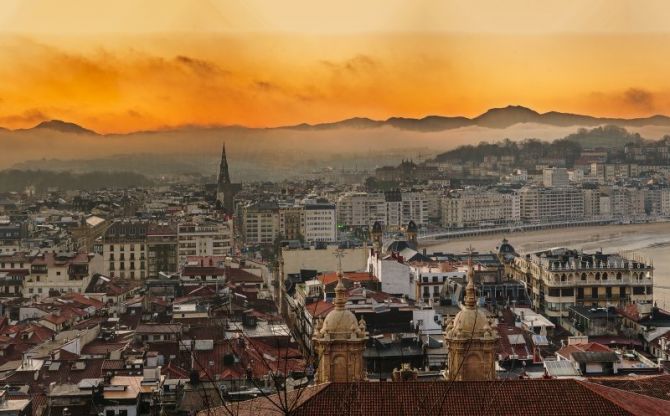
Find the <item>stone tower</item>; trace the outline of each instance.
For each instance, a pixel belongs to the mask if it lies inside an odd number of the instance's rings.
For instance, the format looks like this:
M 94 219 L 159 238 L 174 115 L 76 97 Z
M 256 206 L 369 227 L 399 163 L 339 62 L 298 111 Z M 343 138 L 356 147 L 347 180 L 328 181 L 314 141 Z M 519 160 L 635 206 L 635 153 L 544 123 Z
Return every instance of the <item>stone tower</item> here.
M 341 268 L 338 272 L 338 283 L 335 289 L 336 295 L 334 303 L 335 307 L 326 317 L 323 321 L 317 320 L 314 331 L 313 341 L 319 360 L 316 378 L 316 383 L 335 382 L 352 382 L 365 380 L 366 374 L 363 357 L 367 339 L 366 325 L 364 320 L 357 321 L 355 315 L 350 311 L 346 310 L 346 290 L 342 282 Z
M 372 227 L 371 233 L 371 237 L 373 244 L 374 249 L 377 254 L 380 254 L 382 250 L 383 236 L 383 230 L 382 225 L 379 221 L 375 221 Z
M 225 143 L 223 143 L 220 163 L 217 184 L 217 190 L 216 199 L 217 205 L 224 209 L 227 214 L 233 214 L 234 210 L 234 197 L 240 189 L 240 185 L 232 183 L 230 178 L 226 153 Z
M 485 313 L 477 307 L 474 282 L 474 273 L 472 265 L 472 258 L 470 257 L 468 267 L 468 280 L 464 303 L 461 311 L 449 323 L 445 332 L 445 340 L 448 345 L 448 372 L 445 377 L 449 380 L 494 380 L 496 376 L 495 368 L 496 356 L 496 345 L 499 337 L 497 331 L 493 328 Z

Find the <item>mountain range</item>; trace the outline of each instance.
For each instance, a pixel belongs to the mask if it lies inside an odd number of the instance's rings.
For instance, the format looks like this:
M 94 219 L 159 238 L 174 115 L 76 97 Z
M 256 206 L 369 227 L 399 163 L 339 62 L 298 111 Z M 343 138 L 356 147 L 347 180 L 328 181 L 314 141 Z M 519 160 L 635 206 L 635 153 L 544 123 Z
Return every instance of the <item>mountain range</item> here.
M 423 132 L 435 132 L 473 126 L 501 129 L 524 123 L 561 127 L 574 126 L 582 126 L 586 127 L 602 125 L 614 125 L 622 127 L 661 126 L 670 126 L 670 117 L 663 115 L 657 115 L 641 118 L 618 118 L 600 117 L 552 111 L 541 113 L 526 107 L 510 105 L 502 108 L 493 108 L 478 116 L 471 118 L 460 116 L 443 116 L 433 115 L 420 118 L 392 117 L 385 120 L 378 120 L 362 117 L 356 117 L 334 122 L 314 124 L 302 124 L 261 129 L 266 130 L 286 129 L 291 130 L 327 130 L 344 128 L 355 129 L 367 129 L 388 126 L 403 130 Z M 99 133 L 74 123 L 58 120 L 49 120 L 27 129 L 19 129 L 14 131 L 27 131 L 43 129 L 48 129 L 65 133 L 86 134 L 98 135 Z M 220 128 L 253 130 L 254 129 L 237 126 L 219 126 L 211 127 L 189 126 L 175 130 Z

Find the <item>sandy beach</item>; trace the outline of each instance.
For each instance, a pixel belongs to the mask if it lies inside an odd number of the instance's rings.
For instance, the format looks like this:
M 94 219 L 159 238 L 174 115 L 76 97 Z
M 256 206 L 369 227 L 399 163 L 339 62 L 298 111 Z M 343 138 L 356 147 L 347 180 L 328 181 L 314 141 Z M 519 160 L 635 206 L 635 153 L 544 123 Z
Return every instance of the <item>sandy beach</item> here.
M 655 267 L 655 298 L 660 306 L 666 309 L 670 308 L 670 222 L 663 223 L 595 226 L 575 228 L 555 229 L 481 236 L 447 240 L 429 245 L 429 251 L 464 252 L 470 244 L 476 250 L 482 252 L 494 250 L 505 236 L 519 253 L 524 253 L 558 247 L 578 248 L 590 253 L 601 249 L 605 252 L 634 252 L 652 261 Z

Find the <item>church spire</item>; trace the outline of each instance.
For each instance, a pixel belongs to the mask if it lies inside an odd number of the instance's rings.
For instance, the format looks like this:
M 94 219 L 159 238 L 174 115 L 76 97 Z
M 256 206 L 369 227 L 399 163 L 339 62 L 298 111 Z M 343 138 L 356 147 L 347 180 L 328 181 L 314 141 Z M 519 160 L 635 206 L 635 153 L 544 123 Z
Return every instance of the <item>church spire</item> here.
M 464 303 L 465 307 L 469 309 L 475 309 L 476 305 L 476 297 L 474 281 L 474 272 L 472 259 L 473 250 L 471 246 L 468 250 L 469 254 L 468 261 L 468 266 L 467 277 L 468 281 L 467 283 L 465 296 Z
M 343 310 L 346 304 L 346 289 L 342 281 L 343 277 L 342 266 L 342 258 L 344 254 L 342 250 L 338 249 L 335 254 L 338 260 L 338 265 L 337 274 L 338 282 L 335 288 L 335 294 L 336 294 L 334 302 L 333 302 L 336 309 Z
M 230 184 L 230 179 L 226 154 L 225 142 L 223 142 L 222 149 L 219 172 L 218 181 L 219 188 L 225 184 Z

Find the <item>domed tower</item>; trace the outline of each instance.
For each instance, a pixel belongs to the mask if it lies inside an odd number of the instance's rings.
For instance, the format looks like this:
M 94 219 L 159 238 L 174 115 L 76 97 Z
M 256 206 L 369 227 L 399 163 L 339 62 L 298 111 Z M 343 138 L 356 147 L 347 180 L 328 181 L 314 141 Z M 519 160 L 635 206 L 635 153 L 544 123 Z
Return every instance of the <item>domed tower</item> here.
M 368 334 L 366 330 L 366 325 L 364 320 L 357 321 L 355 315 L 350 311 L 346 310 L 346 290 L 342 282 L 342 273 L 338 270 L 338 283 L 335 289 L 336 295 L 334 302 L 335 307 L 326 317 L 323 321 L 317 320 L 314 332 L 313 340 L 319 360 L 316 378 L 316 383 L 335 382 L 348 382 L 361 381 L 366 378 L 366 371 L 364 366 L 363 353 L 365 349 Z
M 499 247 L 498 248 L 498 252 L 499 256 L 513 255 L 517 254 L 514 248 L 509 242 L 506 238 L 503 238 Z
M 495 352 L 498 334 L 487 317 L 486 313 L 477 307 L 474 282 L 474 273 L 472 265 L 472 259 L 469 258 L 468 279 L 464 303 L 461 311 L 449 323 L 445 332 L 445 340 L 448 345 L 448 371 L 445 377 L 449 380 L 492 380 L 496 379 L 495 366 L 496 356 Z
M 516 251 L 506 238 L 503 238 L 502 242 L 498 248 L 498 252 L 497 254 L 498 258 L 504 267 L 504 271 L 506 279 L 512 279 L 514 274 L 514 268 L 513 266 L 515 257 L 519 256 Z
M 382 250 L 383 238 L 383 230 L 382 225 L 379 221 L 375 221 L 372 227 L 371 233 L 370 233 L 374 248 L 376 253 L 380 254 Z
M 413 220 L 410 220 L 407 226 L 406 234 L 407 236 L 407 240 L 410 247 L 416 250 L 418 247 L 418 228 L 416 224 Z

